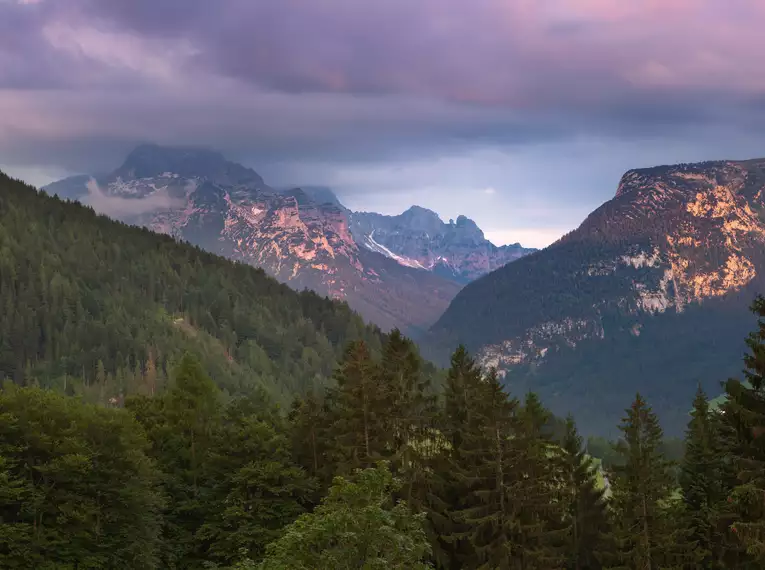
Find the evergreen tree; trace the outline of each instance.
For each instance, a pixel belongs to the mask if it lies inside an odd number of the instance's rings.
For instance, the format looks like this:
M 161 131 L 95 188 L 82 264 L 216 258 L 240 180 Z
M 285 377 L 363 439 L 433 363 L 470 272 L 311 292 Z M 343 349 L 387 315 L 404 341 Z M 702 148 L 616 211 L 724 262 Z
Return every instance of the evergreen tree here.
M 221 424 L 220 393 L 195 357 L 187 353 L 176 367 L 173 387 L 161 398 L 135 397 L 125 404 L 143 424 L 152 443 L 152 453 L 164 475 L 163 486 L 168 501 L 164 516 L 164 537 L 163 562 L 166 568 L 200 568 L 205 556 L 205 547 L 197 542 L 195 536 L 204 523 L 208 507 L 206 500 L 210 493 L 210 482 L 204 478 L 205 465 L 215 445 L 215 431 Z
M 673 555 L 673 532 L 668 509 L 672 496 L 674 484 L 670 463 L 660 453 L 663 433 L 656 416 L 638 393 L 619 428 L 623 435 L 617 446 L 617 450 L 622 456 L 622 464 L 613 468 L 611 485 L 614 526 L 614 541 L 608 567 L 652 570 L 671 567 L 678 564 Z
M 517 478 L 523 482 L 518 494 L 519 510 L 519 548 L 522 553 L 521 567 L 538 569 L 549 568 L 559 568 L 563 562 L 566 531 L 564 506 L 565 502 L 564 485 L 557 459 L 560 453 L 560 447 L 551 441 L 550 412 L 544 408 L 536 394 L 529 392 L 518 414 L 518 427 L 514 440 L 520 454 Z
M 567 533 L 565 544 L 565 567 L 570 570 L 598 570 L 601 566 L 599 554 L 604 547 L 603 538 L 608 529 L 607 506 L 603 488 L 599 487 L 597 477 L 597 469 L 591 457 L 584 451 L 582 440 L 570 415 L 566 421 L 566 430 L 564 435 L 560 457 L 561 479 L 566 492 L 565 497 Z
M 444 398 L 444 415 L 440 423 L 444 450 L 434 458 L 434 476 L 427 504 L 428 520 L 433 529 L 432 540 L 434 547 L 434 558 L 439 566 L 445 568 L 461 568 L 465 560 L 475 560 L 475 554 L 467 535 L 467 524 L 454 514 L 469 507 L 469 488 L 463 474 L 469 473 L 471 469 L 471 454 L 463 452 L 463 446 L 471 427 L 475 424 L 474 416 L 479 412 L 482 370 L 470 356 L 464 346 L 459 346 L 452 356 L 446 382 Z
M 387 415 L 391 400 L 389 390 L 381 383 L 377 365 L 373 360 L 364 341 L 358 341 L 350 343 L 335 375 L 336 387 L 329 392 L 333 419 L 329 436 L 334 448 L 332 452 L 337 463 L 338 473 L 349 473 L 358 468 L 372 467 L 378 460 L 389 458 L 392 454 L 392 441 L 393 437 Z
M 208 486 L 204 521 L 195 538 L 212 559 L 225 563 L 232 563 L 241 553 L 258 560 L 264 555 L 266 545 L 279 537 L 284 528 L 306 510 L 314 491 L 313 482 L 304 471 L 293 463 L 288 438 L 281 419 L 276 413 L 263 412 L 254 397 L 237 399 L 228 404 L 220 426 L 215 432 L 213 445 L 204 469 L 204 476 Z
M 314 391 L 310 390 L 304 398 L 294 400 L 289 415 L 291 434 L 291 445 L 294 461 L 304 469 L 310 476 L 316 478 L 325 491 L 329 485 L 334 471 L 334 466 L 329 455 L 331 447 L 331 440 L 328 432 L 331 419 L 330 411 L 327 405 L 315 395 Z
M 730 479 L 726 477 L 729 461 L 723 446 L 718 418 L 710 412 L 708 399 L 700 386 L 694 400 L 693 409 L 686 433 L 686 452 L 681 466 L 680 477 L 687 531 L 687 538 L 694 553 L 694 561 L 700 567 L 709 569 L 726 568 L 726 545 L 729 541 L 726 520 L 726 500 L 731 490 L 728 485 Z
M 731 499 L 735 508 L 735 519 L 731 528 L 755 563 L 765 567 L 765 298 L 759 296 L 751 307 L 758 317 L 758 330 L 750 334 L 746 342 L 750 352 L 745 356 L 745 375 L 748 385 L 737 380 L 729 380 L 726 385 L 727 401 L 723 408 L 726 423 L 734 434 L 732 451 L 737 480 Z
M 519 499 L 524 489 L 523 481 L 518 478 L 520 457 L 513 440 L 516 419 L 514 413 L 518 402 L 509 399 L 499 383 L 496 370 L 491 369 L 483 381 L 473 388 L 476 404 L 463 431 L 459 454 L 461 460 L 454 465 L 457 482 L 466 492 L 451 515 L 461 526 L 460 534 L 469 542 L 471 548 L 460 554 L 459 560 L 463 568 L 482 568 L 501 569 L 521 567 L 524 553 L 518 547 Z
M 407 500 L 411 500 L 411 489 L 424 469 L 423 454 L 428 455 L 432 451 L 426 448 L 433 442 L 429 432 L 434 425 L 435 413 L 435 398 L 428 393 L 429 381 L 424 375 L 422 369 L 422 361 L 413 342 L 405 337 L 396 329 L 391 332 L 383 347 L 383 352 L 379 368 L 379 381 L 382 389 L 388 392 L 387 398 L 388 406 L 387 418 L 392 437 L 392 471 L 405 481 Z

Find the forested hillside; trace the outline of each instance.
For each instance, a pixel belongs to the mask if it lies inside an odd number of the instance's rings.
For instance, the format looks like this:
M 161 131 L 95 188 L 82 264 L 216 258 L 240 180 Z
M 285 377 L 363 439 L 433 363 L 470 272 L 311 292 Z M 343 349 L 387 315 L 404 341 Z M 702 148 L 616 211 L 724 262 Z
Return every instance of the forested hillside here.
M 504 393 L 494 370 L 482 370 L 462 347 L 453 354 L 442 399 L 432 397 L 415 345 L 395 331 L 387 338 L 380 355 L 374 358 L 363 340 L 350 343 L 329 387 L 295 401 L 287 418 L 260 393 L 227 400 L 194 357 L 186 354 L 173 370 L 171 386 L 160 395 L 128 397 L 124 409 L 110 409 L 35 387 L 19 388 L 7 382 L 0 393 L 0 567 L 31 569 L 94 568 L 284 570 L 383 568 L 394 570 L 424 569 L 732 569 L 765 569 L 765 444 L 762 435 L 765 430 L 765 320 L 749 340 L 748 385 L 730 380 L 722 415 L 713 410 L 700 389 L 687 425 L 684 456 L 678 465 L 668 459 L 659 417 L 639 393 L 626 409 L 604 473 L 587 453 L 571 418 L 557 437 L 549 430 L 550 414 L 533 393 L 520 400 Z M 765 299 L 755 307 L 765 319 Z
M 164 389 L 172 365 L 187 350 L 200 356 L 203 366 L 229 395 L 260 387 L 281 402 L 327 381 L 347 341 L 364 339 L 373 351 L 380 351 L 381 334 L 367 325 L 345 305 L 308 292 L 297 293 L 250 266 L 231 262 L 170 238 L 98 216 L 91 209 L 50 197 L 0 173 L 0 374 L 20 385 L 36 383 L 72 394 L 85 394 L 90 401 L 120 403 L 128 393 L 154 394 Z

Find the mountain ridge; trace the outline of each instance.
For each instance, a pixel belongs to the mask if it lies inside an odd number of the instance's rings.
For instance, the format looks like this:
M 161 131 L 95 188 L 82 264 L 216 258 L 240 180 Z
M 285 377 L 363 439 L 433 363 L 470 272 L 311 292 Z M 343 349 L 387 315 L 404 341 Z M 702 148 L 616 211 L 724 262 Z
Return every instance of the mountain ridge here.
M 442 346 L 463 343 L 477 353 L 482 364 L 498 366 L 511 390 L 537 389 L 559 415 L 573 410 L 586 431 L 616 424 L 619 417 L 600 418 L 600 409 L 619 410 L 613 399 L 620 399 L 632 384 L 657 405 L 671 433 L 679 433 L 686 420 L 682 403 L 689 400 L 699 382 L 711 393 L 719 392 L 719 382 L 739 370 L 744 336 L 754 325 L 747 306 L 765 284 L 765 231 L 763 191 L 765 187 L 765 159 L 742 161 L 714 161 L 631 170 L 622 175 L 615 196 L 593 211 L 579 227 L 542 251 L 536 252 L 470 283 L 457 296 L 431 330 L 427 340 L 431 354 L 438 354 Z M 674 350 L 706 366 L 689 365 L 686 371 L 676 369 L 668 355 Z M 628 373 L 619 372 L 619 367 L 631 368 Z
M 461 215 L 445 224 L 433 210 L 414 205 L 399 215 L 385 215 L 372 212 L 353 212 L 350 217 L 352 232 L 358 241 L 375 250 L 384 248 L 404 258 L 406 263 L 422 268 L 464 284 L 536 250 L 532 248 L 524 248 L 518 244 L 496 246 L 489 241 L 474 221 Z
M 252 169 L 227 160 L 221 153 L 197 147 L 163 147 L 148 144 L 137 146 L 114 172 L 91 179 L 81 175 L 58 181 L 44 188 L 69 199 L 78 199 L 121 220 L 189 241 L 214 253 L 261 267 L 274 277 L 296 289 L 308 288 L 333 298 L 344 299 L 367 319 L 387 330 L 396 327 L 410 334 L 425 329 L 437 319 L 465 281 L 452 267 L 447 272 L 412 260 L 403 252 L 396 252 L 397 245 L 374 243 L 354 230 L 354 213 L 343 206 L 331 190 L 325 187 L 273 189 Z M 470 275 L 489 270 L 497 263 L 482 263 L 479 259 L 499 250 L 480 241 L 466 245 L 479 262 L 466 255 L 452 261 L 452 265 L 472 264 Z

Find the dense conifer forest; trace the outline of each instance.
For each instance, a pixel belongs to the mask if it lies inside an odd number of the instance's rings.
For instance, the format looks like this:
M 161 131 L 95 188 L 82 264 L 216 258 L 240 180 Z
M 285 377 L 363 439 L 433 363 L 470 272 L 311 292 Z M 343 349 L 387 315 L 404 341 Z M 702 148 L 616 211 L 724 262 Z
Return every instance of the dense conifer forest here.
M 378 329 L 366 325 L 346 304 L 334 302 L 308 291 L 298 294 L 250 265 L 234 263 L 174 239 L 113 221 L 77 203 L 64 202 L 0 174 L 0 373 L 21 386 L 36 382 L 97 403 L 122 402 L 129 393 L 156 393 L 166 387 L 172 366 L 187 350 L 196 354 L 218 385 L 229 395 L 260 388 L 282 403 L 314 386 L 323 384 L 331 375 L 347 341 L 364 339 L 372 351 L 379 351 L 382 337 Z
M 702 389 L 691 403 L 682 454 L 663 436 L 660 420 L 640 393 L 627 398 L 616 442 L 583 441 L 572 418 L 557 422 L 533 392 L 516 399 L 503 390 L 495 370 L 483 370 L 463 347 L 457 347 L 443 376 L 422 360 L 414 343 L 396 331 L 384 336 L 364 325 L 343 304 L 289 291 L 253 268 L 232 264 L 175 241 L 109 221 L 80 206 L 45 197 L 16 182 L 0 178 L 0 297 L 5 307 L 0 318 L 0 369 L 6 377 L 0 393 L 0 567 L 24 569 L 428 569 L 763 569 L 765 559 L 765 298 L 753 304 L 760 326 L 749 338 L 744 378 L 725 382 L 726 400 L 713 408 Z

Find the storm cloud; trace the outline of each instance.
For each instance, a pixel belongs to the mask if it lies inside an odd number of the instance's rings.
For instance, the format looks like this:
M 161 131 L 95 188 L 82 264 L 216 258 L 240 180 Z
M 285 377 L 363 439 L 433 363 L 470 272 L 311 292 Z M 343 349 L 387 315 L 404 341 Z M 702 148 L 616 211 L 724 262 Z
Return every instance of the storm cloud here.
M 576 225 L 587 211 L 612 194 L 622 170 L 652 163 L 765 155 L 765 74 L 758 59 L 765 46 L 765 8 L 746 0 L 378 0 L 0 0 L 0 165 L 21 172 L 93 172 L 115 167 L 135 143 L 208 145 L 258 170 L 273 184 L 326 184 L 353 207 L 399 211 L 415 199 L 449 217 L 461 212 L 471 216 L 491 235 L 525 235 L 538 229 L 540 243 Z

